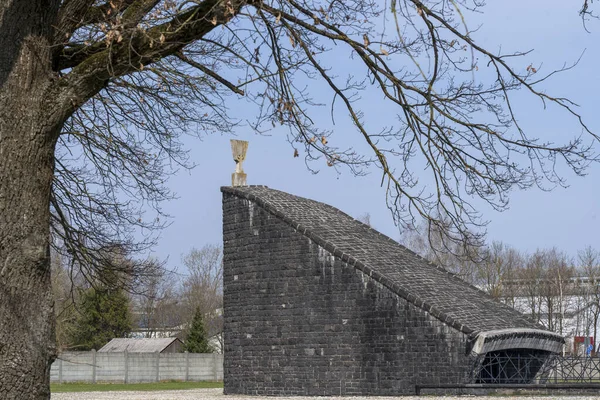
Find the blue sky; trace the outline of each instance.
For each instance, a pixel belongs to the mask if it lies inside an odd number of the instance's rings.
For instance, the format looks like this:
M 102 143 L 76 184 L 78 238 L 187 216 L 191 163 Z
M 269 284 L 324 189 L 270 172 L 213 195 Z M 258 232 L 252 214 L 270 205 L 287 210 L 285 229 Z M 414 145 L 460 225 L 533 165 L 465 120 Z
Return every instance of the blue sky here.
M 302 157 L 294 158 L 292 149 L 285 138 L 285 132 L 276 129 L 267 136 L 259 136 L 242 126 L 236 129 L 236 137 L 214 134 L 198 139 L 186 139 L 191 161 L 198 165 L 192 171 L 180 170 L 170 181 L 169 186 L 179 197 L 164 205 L 164 210 L 173 217 L 171 226 L 163 231 L 153 256 L 169 259 L 168 266 L 174 268 L 180 266 L 180 256 L 194 247 L 201 247 L 205 244 L 222 242 L 220 186 L 229 185 L 235 165 L 232 161 L 229 140 L 235 138 L 250 141 L 245 168 L 249 184 L 259 184 L 328 203 L 355 217 L 368 213 L 374 228 L 395 239 L 400 235 L 385 204 L 385 191 L 379 187 L 380 177 L 376 170 L 366 176 L 354 177 L 348 170 L 338 174 L 323 161 L 319 173 L 314 175 L 306 167 Z M 576 2 L 527 0 L 523 1 L 506 0 L 492 2 L 483 9 L 485 14 L 471 16 L 468 21 L 470 30 L 482 24 L 475 35 L 478 41 L 492 50 L 502 48 L 503 52 L 535 49 L 521 61 L 526 65 L 541 66 L 540 72 L 553 70 L 575 61 L 584 53 L 577 67 L 551 79 L 544 87 L 551 94 L 568 97 L 580 105 L 578 109 L 592 130 L 600 133 L 600 79 L 597 73 L 600 63 L 600 21 L 592 21 L 587 25 L 591 33 L 585 31 L 577 12 L 580 5 Z M 600 216 L 600 165 L 590 167 L 587 178 L 578 178 L 564 171 L 570 187 L 546 192 L 535 189 L 511 192 L 510 210 L 499 214 L 479 202 L 484 218 L 490 221 L 487 229 L 489 240 L 500 240 L 522 251 L 555 246 L 573 256 L 588 244 L 600 250 L 599 220 Z M 565 141 L 582 133 L 575 121 L 555 109 L 543 110 L 540 101 L 526 96 L 517 96 L 519 122 L 534 136 Z M 351 145 L 362 146 L 361 140 L 349 124 L 337 123 L 333 140 L 340 140 Z M 379 105 L 375 103 L 363 109 L 368 118 L 384 122 L 386 117 Z M 242 100 L 229 104 L 232 109 L 244 110 L 248 105 Z M 316 123 L 331 124 L 330 119 L 320 116 Z

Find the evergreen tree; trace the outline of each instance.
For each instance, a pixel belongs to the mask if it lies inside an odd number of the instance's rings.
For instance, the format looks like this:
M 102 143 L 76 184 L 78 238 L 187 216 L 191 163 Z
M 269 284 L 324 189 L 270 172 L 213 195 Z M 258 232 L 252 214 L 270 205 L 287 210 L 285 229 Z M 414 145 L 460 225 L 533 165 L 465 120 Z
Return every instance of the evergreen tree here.
M 78 350 L 97 350 L 116 337 L 126 337 L 131 331 L 132 325 L 129 307 L 129 299 L 122 289 L 111 289 L 104 287 L 100 288 L 91 288 L 87 290 L 82 294 L 80 306 L 80 315 L 76 322 L 73 330 L 72 345 Z
M 192 320 L 192 324 L 184 347 L 185 351 L 192 353 L 211 353 L 213 350 L 209 344 L 204 324 L 204 320 L 203 315 L 200 308 L 198 307 L 195 312 L 194 316 Z

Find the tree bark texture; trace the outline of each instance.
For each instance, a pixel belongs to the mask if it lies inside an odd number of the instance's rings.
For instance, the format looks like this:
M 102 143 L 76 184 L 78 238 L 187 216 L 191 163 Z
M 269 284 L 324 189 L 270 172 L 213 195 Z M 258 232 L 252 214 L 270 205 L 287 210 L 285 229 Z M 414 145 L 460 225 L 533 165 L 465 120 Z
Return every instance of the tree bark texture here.
M 53 301 L 50 280 L 49 235 L 49 203 L 53 174 L 53 152 L 64 115 L 59 115 L 49 92 L 53 79 L 50 41 L 58 0 L 0 0 L 0 266 L 0 398 L 4 400 L 27 399 L 49 399 L 49 369 L 55 353 Z

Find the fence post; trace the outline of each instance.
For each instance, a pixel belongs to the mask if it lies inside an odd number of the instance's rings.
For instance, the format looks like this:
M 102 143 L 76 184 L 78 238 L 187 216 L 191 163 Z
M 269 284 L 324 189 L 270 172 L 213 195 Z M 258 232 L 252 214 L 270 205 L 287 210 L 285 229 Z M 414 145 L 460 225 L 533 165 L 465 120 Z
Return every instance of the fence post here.
M 123 354 L 124 354 L 124 382 L 125 384 L 129 383 L 128 374 L 128 352 L 125 350 Z
M 58 366 L 59 372 L 58 370 L 59 378 L 59 384 L 62 384 L 63 382 L 63 362 L 62 358 L 60 358 L 58 359 L 59 363 Z
M 160 374 L 160 352 L 157 351 L 156 354 L 156 382 L 159 382 Z
M 92 349 L 92 383 L 95 384 L 96 382 L 96 350 L 94 349 Z
M 217 358 L 217 353 L 212 353 L 213 365 L 213 369 L 214 381 L 218 381 L 218 377 Z
M 185 351 L 185 360 L 186 364 L 185 373 L 185 380 L 186 382 L 189 381 L 189 352 L 187 351 Z

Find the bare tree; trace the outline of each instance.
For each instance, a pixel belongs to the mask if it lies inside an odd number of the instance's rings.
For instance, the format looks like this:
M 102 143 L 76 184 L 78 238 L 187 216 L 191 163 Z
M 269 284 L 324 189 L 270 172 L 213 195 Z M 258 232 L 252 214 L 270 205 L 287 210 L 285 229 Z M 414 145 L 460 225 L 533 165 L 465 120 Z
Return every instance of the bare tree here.
M 372 227 L 371 222 L 371 215 L 368 213 L 364 213 L 357 218 L 358 221 L 370 227 Z
M 194 248 L 181 259 L 189 274 L 183 279 L 183 293 L 182 298 L 185 309 L 185 320 L 190 324 L 197 309 L 203 314 L 204 324 L 209 336 L 221 336 L 223 325 L 222 315 L 223 299 L 223 282 L 222 247 L 214 245 L 206 245 L 199 249 Z
M 596 140 L 566 98 L 553 97 L 541 87 L 547 76 L 536 63 L 525 68 L 521 53 L 503 54 L 482 47 L 465 21 L 481 8 L 479 2 L 398 0 L 383 4 L 374 1 L 234 0 L 4 0 L 0 5 L 0 204 L 0 386 L 4 399 L 48 399 L 49 364 L 56 355 L 49 255 L 50 229 L 62 239 L 74 266 L 93 279 L 103 275 L 95 271 L 115 258 L 110 251 L 121 248 L 128 254 L 152 245 L 154 236 L 137 243 L 134 232 L 162 226 L 161 201 L 171 198 L 163 183 L 171 164 L 185 165 L 186 159 L 178 137 L 183 132 L 229 131 L 236 122 L 226 108 L 232 97 L 244 96 L 256 109 L 255 130 L 263 130 L 271 124 L 288 128 L 290 142 L 308 158 L 336 168 L 346 166 L 357 173 L 370 164 L 379 168 L 388 193 L 388 203 L 398 224 L 413 226 L 416 218 L 424 218 L 430 231 L 437 225 L 447 241 L 480 242 L 480 216 L 468 199 L 477 196 L 498 209 L 506 208 L 510 189 L 564 183 L 555 166 L 562 163 L 579 175 L 595 157 L 591 143 Z M 574 117 L 587 135 L 556 145 L 522 130 L 510 97 L 519 88 Z M 329 106 L 337 101 L 366 143 L 369 152 L 360 154 L 310 120 L 317 102 L 312 99 L 310 79 L 330 90 Z M 371 130 L 361 110 L 360 92 L 373 88 L 395 108 L 397 124 L 383 131 Z M 431 190 L 415 178 L 414 165 L 422 162 L 435 185 Z M 339 53 L 360 72 L 357 79 L 336 68 Z M 492 79 L 472 80 L 479 66 L 488 65 L 493 73 Z M 125 272 L 144 272 L 144 263 L 132 263 Z M 335 50 L 336 61 L 327 58 Z M 151 215 L 142 213 L 150 205 Z
M 524 260 L 520 253 L 516 250 L 501 242 L 494 241 L 482 250 L 482 261 L 475 264 L 477 284 L 485 291 L 493 297 L 515 307 L 515 300 L 518 295 L 520 282 L 514 279 L 518 276 L 519 271 L 523 268 Z
M 544 277 L 541 283 L 543 296 L 542 295 L 546 316 L 545 324 L 549 329 L 563 335 L 565 314 L 570 307 L 571 291 L 569 287 L 570 282 L 574 275 L 574 269 L 566 254 L 554 248 L 544 251 L 544 258 L 545 264 L 544 273 Z
M 479 264 L 483 261 L 482 257 L 486 249 L 481 246 L 471 246 L 465 243 L 458 243 L 446 240 L 445 233 L 439 231 L 448 225 L 440 226 L 433 226 L 430 232 L 427 223 L 422 223 L 413 228 L 408 228 L 403 231 L 400 240 L 400 242 L 413 251 L 431 262 L 443 267 L 449 271 L 455 274 L 462 279 L 472 284 L 478 284 L 478 277 L 476 272 Z
M 517 300 L 521 293 L 518 284 L 509 284 L 515 282 L 514 279 L 518 277 L 520 272 L 525 266 L 526 258 L 523 253 L 520 252 L 514 248 L 504 245 L 503 257 L 504 259 L 504 264 L 502 280 L 502 298 L 504 302 L 514 308 L 516 308 Z
M 543 283 L 544 275 L 545 257 L 542 251 L 538 250 L 528 257 L 524 267 L 517 276 L 521 284 L 521 289 L 525 302 L 524 306 L 517 309 L 522 312 L 529 313 L 533 322 L 540 323 L 542 315 L 542 293 L 541 286 Z
M 148 278 L 144 281 L 136 288 L 136 292 L 133 296 L 135 330 L 142 333 L 144 337 L 150 338 L 155 337 L 170 337 L 178 333 L 181 325 L 184 323 L 184 313 L 182 310 L 183 305 L 180 290 L 180 278 L 173 272 L 163 270 L 162 273 Z
M 72 333 L 72 328 L 77 316 L 76 307 L 76 291 L 73 290 L 74 284 L 68 268 L 63 261 L 62 257 L 57 253 L 53 252 L 51 264 L 52 272 L 52 286 L 54 303 L 54 307 L 56 318 L 56 346 L 59 353 L 68 349 L 71 345 L 70 340 Z
M 502 292 L 502 281 L 505 271 L 505 264 L 502 256 L 503 244 L 498 242 L 493 242 L 488 248 L 484 249 L 484 259 L 477 267 L 477 280 L 481 285 L 483 290 L 496 299 L 500 299 Z
M 593 330 L 593 334 L 594 344 L 597 345 L 598 325 L 600 318 L 600 255 L 598 251 L 589 246 L 578 253 L 578 258 L 580 267 L 586 281 L 584 288 L 583 294 L 586 301 L 586 306 L 591 312 L 591 320 L 589 323 Z

